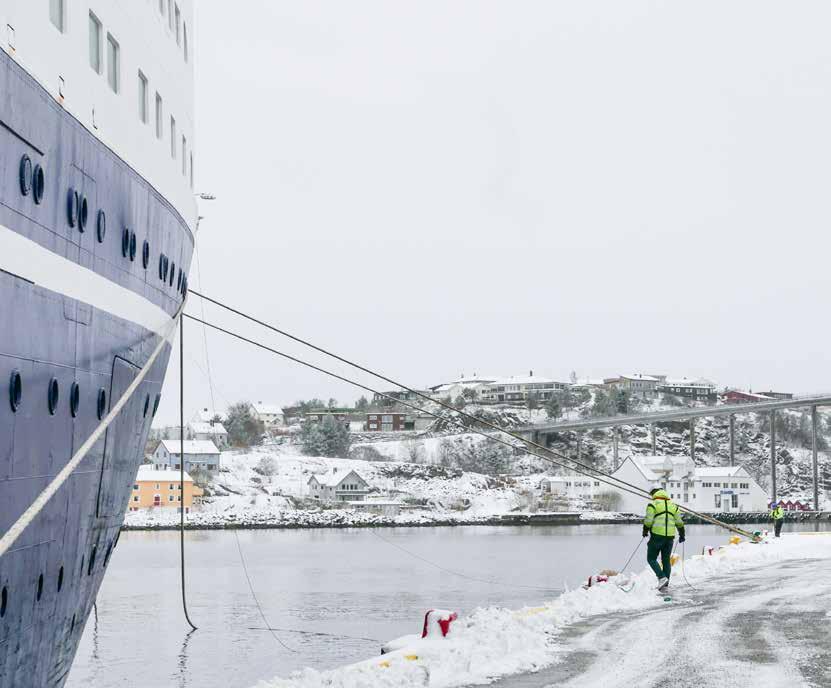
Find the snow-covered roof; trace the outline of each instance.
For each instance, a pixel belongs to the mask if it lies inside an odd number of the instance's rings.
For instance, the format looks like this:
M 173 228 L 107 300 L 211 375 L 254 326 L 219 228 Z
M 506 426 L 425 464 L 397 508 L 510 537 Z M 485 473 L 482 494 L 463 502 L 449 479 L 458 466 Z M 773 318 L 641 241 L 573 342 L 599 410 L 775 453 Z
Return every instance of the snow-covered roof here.
M 658 378 L 652 376 L 639 374 L 625 374 L 620 376 L 621 379 L 651 382 L 659 382 Z
M 216 423 L 212 424 L 207 422 L 193 422 L 188 425 L 192 432 L 202 434 L 214 434 L 216 435 L 227 434 L 227 431 L 221 423 Z
M 704 478 L 717 477 L 732 477 L 737 475 L 742 471 L 742 467 L 738 466 L 715 466 L 717 467 L 708 466 L 706 467 L 697 467 L 695 470 L 696 477 Z
M 669 386 L 690 386 L 711 387 L 715 387 L 714 383 L 704 378 L 691 378 L 684 377 L 680 378 L 667 378 L 662 384 Z
M 576 381 L 573 386 L 578 386 L 576 387 L 585 386 L 603 386 L 604 382 L 603 378 L 581 378 Z
M 184 440 L 184 451 L 185 455 L 214 454 L 219 455 L 221 453 L 211 440 Z M 179 454 L 181 446 L 180 440 L 166 440 L 160 442 L 170 454 Z
M 283 409 L 279 405 L 271 404 L 266 404 L 260 401 L 250 404 L 258 414 L 269 415 L 283 415 Z
M 136 482 L 146 481 L 155 482 L 178 482 L 180 479 L 180 471 L 171 469 L 157 469 L 148 464 L 143 464 L 139 466 L 136 478 Z M 186 471 L 184 475 L 184 482 L 194 482 Z
M 495 380 L 490 384 L 499 385 L 508 385 L 515 384 L 513 385 L 532 384 L 555 384 L 557 381 L 547 378 L 535 376 L 516 376 L 514 377 L 506 377 Z
M 633 456 L 629 457 L 632 462 L 643 474 L 648 480 L 655 481 L 663 478 L 668 475 L 671 480 L 681 479 L 687 476 L 694 467 L 691 460 L 687 457 L 671 456 Z
M 320 485 L 330 487 L 335 487 L 339 484 L 352 473 L 355 473 L 355 476 L 362 480 L 363 480 L 360 476 L 351 469 L 343 469 L 322 474 L 314 474 L 310 479 L 315 478 Z

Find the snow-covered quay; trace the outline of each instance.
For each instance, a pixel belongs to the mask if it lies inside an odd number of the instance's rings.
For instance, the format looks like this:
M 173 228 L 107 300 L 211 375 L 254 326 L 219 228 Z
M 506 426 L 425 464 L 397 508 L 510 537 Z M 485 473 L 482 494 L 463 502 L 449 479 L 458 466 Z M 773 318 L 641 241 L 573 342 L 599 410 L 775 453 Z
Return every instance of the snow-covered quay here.
M 673 571 L 674 600 L 669 604 L 656 595 L 654 575 L 646 569 L 633 577 L 625 587 L 610 582 L 566 592 L 542 606 L 522 609 L 485 608 L 455 622 L 447 638 L 418 639 L 394 652 L 330 671 L 309 669 L 259 684 L 257 688 L 352 688 L 422 686 L 441 688 L 490 683 L 513 688 L 550 685 L 599 686 L 671 685 L 682 686 L 829 686 L 829 641 L 828 603 L 831 598 L 831 578 L 825 574 L 831 557 L 831 535 L 803 533 L 755 544 L 747 542 L 715 549 L 712 555 L 693 555 Z M 654 643 L 655 637 L 666 638 L 666 642 Z

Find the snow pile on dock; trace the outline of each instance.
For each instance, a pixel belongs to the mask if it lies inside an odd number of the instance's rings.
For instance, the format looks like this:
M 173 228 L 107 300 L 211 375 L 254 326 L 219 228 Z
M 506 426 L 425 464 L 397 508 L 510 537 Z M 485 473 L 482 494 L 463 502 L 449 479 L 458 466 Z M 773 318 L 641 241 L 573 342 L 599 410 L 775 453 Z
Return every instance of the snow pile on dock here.
M 423 686 L 446 688 L 489 682 L 501 676 L 535 671 L 559 661 L 558 635 L 570 624 L 592 616 L 662 607 L 666 603 L 656 594 L 654 573 L 645 570 L 634 577 L 634 585 L 629 592 L 611 583 L 566 592 L 544 606 L 517 610 L 498 608 L 483 608 L 456 622 L 447 638 L 431 638 L 415 641 L 409 646 L 388 654 L 336 669 L 321 672 L 313 669 L 304 669 L 289 676 L 258 684 L 258 688 L 345 688 Z M 692 583 L 727 575 L 732 572 L 788 559 L 831 558 L 831 535 L 794 534 L 759 544 L 743 543 L 716 549 L 712 556 L 690 556 L 686 562 L 686 574 Z M 685 590 L 679 571 L 675 568 L 674 589 Z

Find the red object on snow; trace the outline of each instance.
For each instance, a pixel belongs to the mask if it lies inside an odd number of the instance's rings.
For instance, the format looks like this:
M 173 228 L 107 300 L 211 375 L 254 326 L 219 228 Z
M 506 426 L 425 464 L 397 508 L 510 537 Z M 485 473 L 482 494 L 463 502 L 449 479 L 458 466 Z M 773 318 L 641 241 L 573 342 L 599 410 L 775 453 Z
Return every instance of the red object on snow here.
M 422 634 L 422 638 L 435 634 L 435 627 L 437 625 L 442 637 L 446 637 L 449 632 L 451 622 L 457 620 L 458 616 L 456 612 L 438 609 L 430 609 L 425 614 Z
M 608 582 L 609 578 L 605 575 L 593 575 L 588 577 L 588 581 L 586 587 L 592 587 L 592 585 L 599 583 L 603 583 Z

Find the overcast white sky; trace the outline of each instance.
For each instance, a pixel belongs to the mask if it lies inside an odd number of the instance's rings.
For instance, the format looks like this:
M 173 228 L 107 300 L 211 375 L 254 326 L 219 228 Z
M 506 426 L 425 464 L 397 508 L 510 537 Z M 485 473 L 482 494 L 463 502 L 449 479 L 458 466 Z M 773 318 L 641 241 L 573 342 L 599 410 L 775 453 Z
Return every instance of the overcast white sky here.
M 831 5 L 824 2 L 721 1 L 685 3 L 626 0 L 351 2 L 249 0 L 230 6 L 217 0 L 199 0 L 196 28 L 197 174 L 199 190 L 214 194 L 198 236 L 203 291 L 417 386 L 435 384 L 466 373 L 600 376 L 627 371 L 706 376 L 721 384 L 802 392 L 828 391 L 828 299 L 831 213 Z M 218 411 L 240 398 L 284 404 L 314 396 L 352 401 L 360 392 L 210 332 L 208 342 Z M 210 403 L 201 330 L 187 323 L 187 412 Z M 172 357 L 160 422 L 176 415 L 178 364 Z M 302 350 L 243 324 L 240 329 L 296 354 Z M 206 307 L 207 318 L 232 324 L 219 310 Z M 194 263 L 191 286 L 200 280 Z

